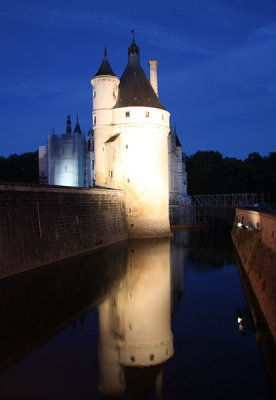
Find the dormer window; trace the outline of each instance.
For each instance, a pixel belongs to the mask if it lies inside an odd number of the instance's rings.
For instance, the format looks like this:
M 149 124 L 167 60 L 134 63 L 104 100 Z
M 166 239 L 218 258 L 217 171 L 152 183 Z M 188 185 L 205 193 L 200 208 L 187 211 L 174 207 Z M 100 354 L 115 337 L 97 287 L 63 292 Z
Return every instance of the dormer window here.
M 96 95 L 96 91 L 93 92 L 93 96 L 95 99 Z
M 96 125 L 96 116 L 94 116 L 94 125 Z
M 130 112 L 128 110 L 125 114 L 126 117 L 130 117 Z

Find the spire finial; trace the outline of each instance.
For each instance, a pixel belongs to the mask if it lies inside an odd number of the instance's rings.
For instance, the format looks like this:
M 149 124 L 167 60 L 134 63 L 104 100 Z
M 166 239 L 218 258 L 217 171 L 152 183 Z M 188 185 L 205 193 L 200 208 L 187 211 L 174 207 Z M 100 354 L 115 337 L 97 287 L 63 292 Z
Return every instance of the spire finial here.
M 67 120 L 66 129 L 66 133 L 69 133 L 67 134 L 71 133 L 71 124 L 70 115 L 68 112 Z
M 78 124 L 78 111 L 77 113 L 76 120 Z
M 133 28 L 131 31 L 131 32 L 133 35 L 133 44 L 135 44 L 134 30 Z
M 106 60 L 107 56 L 107 49 L 105 44 L 104 53 L 104 57 Z

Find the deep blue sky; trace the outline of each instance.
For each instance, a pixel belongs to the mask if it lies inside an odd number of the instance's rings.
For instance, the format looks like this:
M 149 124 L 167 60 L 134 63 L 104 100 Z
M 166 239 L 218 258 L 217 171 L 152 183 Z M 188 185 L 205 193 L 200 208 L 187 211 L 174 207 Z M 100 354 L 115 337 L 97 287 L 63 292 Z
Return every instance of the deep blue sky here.
M 90 80 L 97 71 L 103 58 L 103 49 L 107 46 L 108 58 L 114 71 L 120 78 L 127 63 L 127 49 L 131 42 L 130 29 L 135 29 L 136 42 L 140 47 L 141 65 L 149 76 L 148 59 L 159 59 L 158 73 L 159 95 L 161 102 L 171 114 L 171 123 L 175 125 L 185 151 L 189 155 L 199 150 L 217 150 L 227 157 L 245 158 L 250 152 L 257 151 L 264 155 L 276 150 L 276 0 L 181 0 L 159 1 L 141 0 L 137 1 L 49 0 L 2 0 L 0 11 L 0 37 L 1 43 L 0 66 L 0 102 L 1 116 L 0 155 L 33 151 L 46 142 L 48 133 L 55 127 L 56 133 L 64 133 L 67 113 L 71 113 L 73 122 L 78 111 L 80 126 L 87 132 L 91 124 L 92 97 Z

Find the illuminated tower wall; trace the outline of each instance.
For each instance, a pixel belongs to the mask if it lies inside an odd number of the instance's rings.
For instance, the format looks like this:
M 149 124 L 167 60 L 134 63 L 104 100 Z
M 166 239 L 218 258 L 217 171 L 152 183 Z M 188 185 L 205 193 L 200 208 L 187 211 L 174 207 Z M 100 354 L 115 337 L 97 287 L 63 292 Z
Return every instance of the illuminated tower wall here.
M 57 135 L 53 134 L 48 136 L 48 183 L 51 185 L 55 185 L 79 187 L 85 187 L 85 137 L 82 135 L 77 122 L 76 127 L 73 133 L 71 131 L 71 125 L 70 118 L 68 115 L 67 122 L 66 134 Z
M 161 237 L 170 235 L 169 215 L 168 160 L 168 144 L 167 139 L 170 128 L 169 113 L 162 106 L 152 86 L 148 80 L 140 64 L 138 47 L 134 41 L 128 50 L 128 64 L 120 80 L 115 76 L 108 63 L 106 56 L 98 72 L 92 80 L 93 90 L 93 123 L 95 135 L 95 165 L 96 185 L 125 190 L 125 200 L 129 237 Z M 156 91 L 157 89 L 157 76 L 156 78 Z
M 92 120 L 94 133 L 95 168 L 95 182 L 97 186 L 108 187 L 107 183 L 108 167 L 104 151 L 104 143 L 114 134 L 113 117 L 113 108 L 117 100 L 119 80 L 112 70 L 107 59 L 106 50 L 105 51 L 104 59 L 98 71 L 91 81 L 93 88 L 92 94 L 93 102 Z

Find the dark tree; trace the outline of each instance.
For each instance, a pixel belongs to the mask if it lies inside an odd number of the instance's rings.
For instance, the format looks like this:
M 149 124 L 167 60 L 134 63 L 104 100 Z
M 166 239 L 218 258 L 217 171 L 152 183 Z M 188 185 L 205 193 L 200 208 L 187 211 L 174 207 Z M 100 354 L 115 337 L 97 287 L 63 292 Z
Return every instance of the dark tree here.
M 219 152 L 211 151 L 199 151 L 187 158 L 188 186 L 188 192 L 190 195 L 197 194 L 213 194 L 236 193 L 250 193 L 255 192 L 262 193 L 270 193 L 271 203 L 276 204 L 276 152 L 270 153 L 268 157 L 262 157 L 258 152 L 251 153 L 244 161 L 234 158 L 224 158 Z
M 31 152 L 27 153 L 23 153 L 22 155 L 13 154 L 6 158 L 1 156 L 0 159 L 0 182 L 7 182 L 30 183 L 38 183 L 38 152 Z

